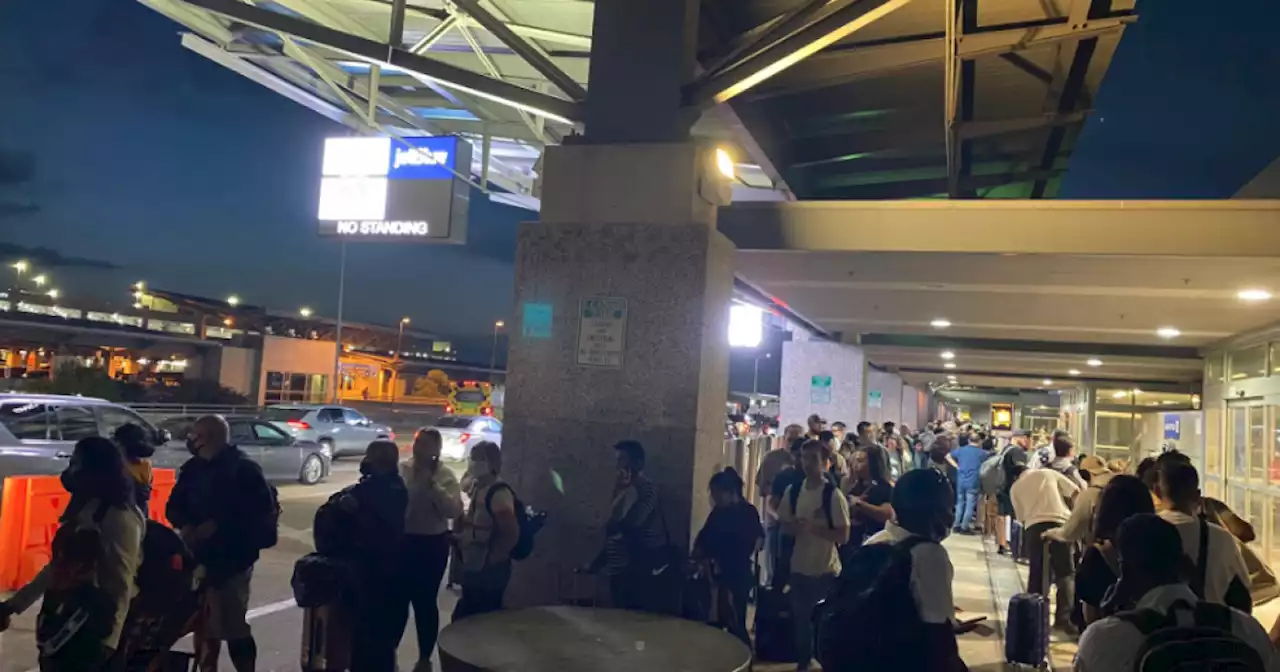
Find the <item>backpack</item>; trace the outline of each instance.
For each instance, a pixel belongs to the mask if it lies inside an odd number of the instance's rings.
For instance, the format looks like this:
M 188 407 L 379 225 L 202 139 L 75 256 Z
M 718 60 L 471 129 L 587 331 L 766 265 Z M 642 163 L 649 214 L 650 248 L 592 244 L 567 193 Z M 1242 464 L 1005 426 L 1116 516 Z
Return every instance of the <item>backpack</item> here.
M 876 543 L 862 546 L 849 556 L 830 596 L 817 606 L 814 613 L 815 656 L 825 670 L 832 672 L 870 672 L 939 669 L 929 663 L 930 652 L 920 648 L 922 622 L 911 587 L 912 549 L 923 543 L 936 543 L 921 537 L 912 537 L 896 544 Z
M 316 552 L 320 555 L 332 558 L 342 557 L 355 550 L 357 544 L 352 534 L 356 524 L 354 514 L 341 506 L 341 500 L 350 494 L 355 487 L 354 483 L 333 494 L 317 509 L 313 519 L 313 538 Z
M 547 517 L 546 512 L 539 512 L 524 504 L 519 498 L 509 484 L 503 482 L 499 482 L 490 487 L 485 497 L 485 508 L 492 519 L 493 514 L 492 507 L 492 500 L 496 492 L 500 489 L 505 489 L 511 492 L 513 499 L 515 516 L 519 532 L 519 537 L 510 554 L 513 560 L 523 560 L 529 557 L 534 547 L 534 538 L 544 525 Z
M 1251 646 L 1232 632 L 1232 609 L 1227 606 L 1200 601 L 1192 605 L 1185 601 L 1178 601 L 1165 614 L 1152 610 L 1139 610 L 1120 613 L 1116 617 L 1136 627 L 1144 638 L 1135 658 L 1134 672 L 1148 672 L 1228 670 L 1235 672 L 1261 672 L 1266 669 L 1261 655 Z
M 822 509 L 826 517 L 829 528 L 835 529 L 832 511 L 832 506 L 833 496 L 836 490 L 836 486 L 829 477 L 824 485 L 822 504 Z M 788 493 L 792 514 L 795 517 L 801 487 L 803 487 L 803 481 L 792 486 L 788 489 Z
M 1006 473 L 1004 467 L 1004 461 L 1009 449 L 1008 445 L 996 454 L 985 459 L 980 466 L 979 474 L 981 494 L 992 496 L 999 494 L 1004 489 L 1006 482 Z
M 69 665 L 84 664 L 86 669 L 100 662 L 102 641 L 113 631 L 118 607 L 114 598 L 97 585 L 98 573 L 104 555 L 101 525 L 111 507 L 99 501 L 90 525 L 78 524 L 72 517 L 56 531 L 52 544 L 52 557 L 49 566 L 49 582 L 44 594 L 36 625 L 36 641 L 42 658 Z

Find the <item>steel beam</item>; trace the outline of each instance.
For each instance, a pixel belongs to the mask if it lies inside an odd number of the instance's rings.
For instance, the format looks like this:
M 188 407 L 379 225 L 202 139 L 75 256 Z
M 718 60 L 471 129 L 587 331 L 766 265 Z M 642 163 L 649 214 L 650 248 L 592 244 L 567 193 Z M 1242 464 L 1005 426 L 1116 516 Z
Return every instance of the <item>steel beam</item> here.
M 807 0 L 807 1 L 749 31 L 746 37 L 753 33 L 757 35 L 754 39 L 743 39 L 726 53 L 703 64 L 704 70 L 714 75 L 726 72 L 738 66 L 760 52 L 772 46 L 778 41 L 803 26 L 805 22 L 819 11 L 836 0 Z
M 947 193 L 951 180 L 946 177 L 937 178 L 915 179 L 845 187 L 823 191 L 824 198 L 836 198 L 848 200 L 878 200 L 914 198 Z M 1019 173 L 1002 173 L 967 176 L 957 179 L 960 191 L 967 191 L 1052 178 L 1065 171 L 1059 170 L 1037 170 Z
M 945 58 L 945 36 L 941 33 L 933 33 L 906 40 L 834 47 L 810 58 L 812 68 L 775 85 L 752 92 L 751 98 L 767 98 L 835 87 L 905 69 L 939 62 Z M 958 48 L 958 58 L 967 59 L 1025 51 L 1064 41 L 1104 36 L 1119 32 L 1128 24 L 1137 20 L 1133 14 L 1094 19 L 1081 26 L 1072 26 L 1063 19 L 1050 19 L 1042 22 L 985 28 L 976 33 L 962 36 Z
M 586 90 L 556 65 L 540 50 L 512 31 L 505 23 L 483 8 L 477 0 L 451 0 L 455 6 L 491 33 L 500 41 L 527 62 L 544 77 L 575 102 L 583 102 L 586 98 Z
M 286 34 L 367 62 L 393 66 L 412 73 L 418 77 L 536 114 L 571 124 L 581 120 L 581 107 L 576 103 L 490 78 L 460 67 L 450 65 L 414 54 L 406 50 L 319 25 L 288 15 L 247 5 L 234 0 L 186 0 L 191 4 L 265 30 Z
M 420 55 L 424 53 L 428 50 L 446 34 L 459 23 L 458 17 L 454 15 L 450 15 L 438 23 L 432 30 L 410 47 L 409 52 L 415 54 Z
M 174 0 L 139 0 L 140 3 L 180 24 L 197 31 L 205 37 L 213 40 L 221 45 L 226 45 L 234 41 L 234 34 L 220 20 L 205 11 L 190 7 Z
M 722 74 L 711 74 L 709 78 L 697 80 L 685 89 L 685 100 L 696 106 L 701 107 L 725 102 L 832 45 L 907 4 L 911 0 L 857 0 L 856 2 L 829 14 L 782 40 L 772 47 L 761 52 L 740 66 Z

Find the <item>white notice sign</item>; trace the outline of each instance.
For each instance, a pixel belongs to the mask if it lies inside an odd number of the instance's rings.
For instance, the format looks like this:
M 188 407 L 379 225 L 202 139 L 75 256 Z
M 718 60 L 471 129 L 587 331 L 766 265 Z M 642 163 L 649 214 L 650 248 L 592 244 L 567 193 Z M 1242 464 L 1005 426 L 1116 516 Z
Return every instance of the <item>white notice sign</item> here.
M 577 362 L 580 365 L 614 368 L 621 368 L 624 355 L 627 311 L 627 302 L 626 298 L 610 297 L 593 297 L 581 299 Z

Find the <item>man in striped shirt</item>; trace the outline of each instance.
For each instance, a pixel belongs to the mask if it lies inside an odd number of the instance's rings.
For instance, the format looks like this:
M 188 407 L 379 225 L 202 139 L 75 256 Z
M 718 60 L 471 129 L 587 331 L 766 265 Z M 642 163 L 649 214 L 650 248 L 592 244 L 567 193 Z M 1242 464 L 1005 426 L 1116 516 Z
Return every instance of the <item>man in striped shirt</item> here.
M 668 536 L 654 483 L 644 474 L 645 450 L 638 441 L 623 441 L 614 446 L 617 456 L 617 473 L 610 517 L 605 528 L 605 542 L 603 550 L 589 568 L 594 572 L 602 572 L 610 577 L 612 599 L 616 608 L 646 611 L 659 611 L 662 597 L 656 577 L 664 574 L 664 559 L 661 552 Z

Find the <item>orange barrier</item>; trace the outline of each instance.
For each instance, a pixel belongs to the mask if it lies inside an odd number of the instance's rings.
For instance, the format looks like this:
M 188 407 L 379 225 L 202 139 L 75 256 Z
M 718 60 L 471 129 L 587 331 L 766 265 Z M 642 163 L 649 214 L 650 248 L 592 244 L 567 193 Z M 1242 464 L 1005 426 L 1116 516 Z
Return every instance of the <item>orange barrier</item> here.
M 0 590 L 15 590 L 30 581 L 50 561 L 52 541 L 62 515 L 70 499 L 58 476 L 21 476 L 4 478 L 3 496 L 0 500 Z M 153 487 L 148 514 L 153 519 L 168 525 L 164 510 L 176 481 L 175 471 L 158 469 L 153 472 Z

